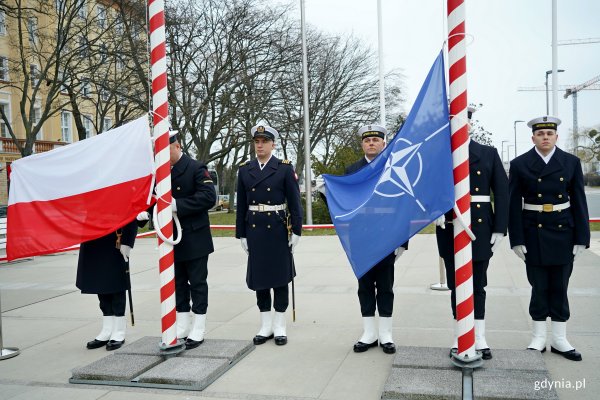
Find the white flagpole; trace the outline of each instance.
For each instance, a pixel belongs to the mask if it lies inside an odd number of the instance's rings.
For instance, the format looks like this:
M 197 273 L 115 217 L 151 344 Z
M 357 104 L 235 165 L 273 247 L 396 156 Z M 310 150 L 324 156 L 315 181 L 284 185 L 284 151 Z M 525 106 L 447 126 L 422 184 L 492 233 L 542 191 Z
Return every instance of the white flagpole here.
M 302 47 L 303 81 L 303 102 L 304 124 L 304 141 L 305 173 L 306 210 L 306 225 L 312 225 L 312 194 L 310 150 L 309 116 L 308 80 L 307 53 L 305 23 L 305 4 L 304 0 L 301 0 L 301 25 Z
M 552 0 L 552 115 L 559 117 L 558 116 L 558 83 L 557 60 L 557 0 Z
M 380 113 L 381 126 L 386 127 L 385 93 L 384 71 L 383 48 L 382 18 L 382 9 L 381 0 L 377 0 L 378 26 L 378 47 L 379 69 Z

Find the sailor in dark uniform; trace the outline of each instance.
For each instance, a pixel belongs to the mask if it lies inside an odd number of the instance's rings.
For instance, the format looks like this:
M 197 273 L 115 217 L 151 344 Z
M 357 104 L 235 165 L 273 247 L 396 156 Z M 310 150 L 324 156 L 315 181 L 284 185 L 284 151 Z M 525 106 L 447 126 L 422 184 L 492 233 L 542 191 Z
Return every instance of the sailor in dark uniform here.
M 570 316 L 567 290 L 574 260 L 582 250 L 589 247 L 590 241 L 589 219 L 580 159 L 557 148 L 557 127 L 561 121 L 556 117 L 544 116 L 529 121 L 528 126 L 532 128 L 534 148 L 513 160 L 510 166 L 509 186 L 510 190 L 509 233 L 511 247 L 518 257 L 525 261 L 527 276 L 532 288 L 529 312 L 533 322 L 533 337 L 528 349 L 544 352 L 546 348 L 546 318 L 551 317 L 552 336 L 551 351 L 574 361 L 579 361 L 583 358 L 566 339 L 566 322 Z
M 91 341 L 87 343 L 87 349 L 93 349 L 104 347 L 109 351 L 120 348 L 125 341 L 126 325 L 125 309 L 126 301 L 126 291 L 131 289 L 128 264 L 130 252 L 134 245 L 137 232 L 137 225 L 135 220 L 121 228 L 102 237 L 82 243 L 80 248 L 77 271 L 76 286 L 84 293 L 98 294 L 100 308 L 103 314 L 103 325 L 100 333 Z
M 204 341 L 208 295 L 207 277 L 208 273 L 208 257 L 214 250 L 210 227 L 208 212 L 216 203 L 216 194 L 213 182 L 205 164 L 191 158 L 182 152 L 180 144 L 177 139 L 177 131 L 170 131 L 170 162 L 171 166 L 172 210 L 176 213 L 181 225 L 182 231 L 181 241 L 174 246 L 175 292 L 177 319 L 177 338 L 186 339 L 185 345 L 188 350 L 199 346 Z M 148 213 L 144 212 L 139 214 L 137 220 L 143 220 L 149 218 Z M 190 308 L 190 299 L 192 304 Z
M 480 144 L 470 138 L 469 143 L 469 159 L 471 206 L 471 227 L 476 239 L 472 244 L 473 288 L 475 337 L 476 335 L 475 349 L 482 352 L 482 358 L 486 360 L 493 357 L 485 338 L 485 311 L 487 276 L 489 261 L 506 234 L 508 223 L 508 178 L 497 151 L 494 147 Z M 452 349 L 458 349 L 458 333 L 457 329 L 454 252 L 453 211 L 451 210 L 436 220 L 436 237 L 440 256 L 444 261 L 448 286 L 451 291 L 451 307 L 454 320 L 455 333 Z M 469 122 L 476 109 L 469 106 L 468 113 Z M 493 207 L 491 201 L 493 193 Z
M 278 133 L 274 128 L 264 125 L 257 125 L 250 130 L 254 140 L 256 159 L 242 164 L 238 173 L 237 198 L 236 235 L 248 257 L 246 282 L 249 288 L 256 291 L 257 303 L 261 316 L 261 328 L 253 340 L 254 344 L 259 345 L 274 337 L 276 345 L 285 345 L 287 341 L 285 312 L 289 303 L 288 284 L 295 275 L 292 254 L 301 234 L 303 214 L 297 177 L 290 162 L 286 160 L 280 160 L 272 155 Z M 275 314 L 271 316 L 271 289 L 273 289 L 273 303 Z M 288 225 L 291 229 L 291 236 L 288 237 Z
M 358 295 L 363 323 L 363 333 L 353 347 L 353 352 L 364 352 L 372 347 L 376 347 L 378 343 L 386 354 L 394 354 L 396 350 L 392 334 L 392 318 L 394 295 L 393 289 L 394 277 L 394 263 L 408 247 L 408 241 L 374 266 L 358 280 Z M 387 130 L 381 126 L 372 124 L 361 127 L 358 132 L 364 154 L 363 158 L 345 169 L 346 175 L 357 171 L 368 164 L 378 155 L 382 152 L 386 144 Z M 318 191 L 327 196 L 322 176 L 318 177 L 316 182 Z M 378 327 L 375 318 L 376 310 L 379 316 Z

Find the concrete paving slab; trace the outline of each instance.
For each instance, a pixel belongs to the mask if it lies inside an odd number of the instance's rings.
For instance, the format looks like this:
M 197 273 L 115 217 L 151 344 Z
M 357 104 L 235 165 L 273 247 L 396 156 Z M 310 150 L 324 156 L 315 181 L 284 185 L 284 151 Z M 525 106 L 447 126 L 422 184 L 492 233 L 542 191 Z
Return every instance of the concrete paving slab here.
M 112 354 L 90 364 L 85 366 L 74 368 L 72 377 L 70 383 L 95 383 L 89 381 L 129 381 L 147 371 L 157 365 L 163 362 L 163 357 L 129 354 Z
M 136 382 L 145 385 L 152 384 L 159 385 L 166 388 L 175 388 L 200 391 L 203 390 L 225 372 L 229 368 L 230 364 L 229 360 L 222 358 L 188 358 L 177 357 L 169 359 L 140 375 Z
M 452 369 L 456 368 L 449 357 L 448 348 L 430 347 L 410 347 L 398 346 L 397 350 L 393 363 L 393 367 L 398 368 Z M 492 370 L 529 371 L 548 372 L 541 352 L 527 350 L 493 349 L 493 359 L 485 361 L 481 369 Z
M 558 395 L 554 389 L 542 389 L 541 384 L 549 379 L 548 373 L 539 371 L 516 371 L 493 369 L 479 369 L 474 371 L 473 378 L 473 391 L 474 397 L 478 400 L 498 400 L 502 399 L 529 400 L 558 400 Z
M 231 364 L 242 358 L 251 351 L 254 350 L 255 346 L 252 341 L 234 340 L 210 339 L 205 339 L 204 343 L 195 349 L 187 350 L 180 354 L 180 357 L 185 358 L 226 358 Z
M 449 400 L 454 399 L 458 400 L 461 399 L 462 388 L 461 384 L 462 380 L 462 373 L 457 369 L 422 369 L 400 368 L 393 368 L 384 387 L 381 399 L 385 400 L 392 399 L 440 399 Z

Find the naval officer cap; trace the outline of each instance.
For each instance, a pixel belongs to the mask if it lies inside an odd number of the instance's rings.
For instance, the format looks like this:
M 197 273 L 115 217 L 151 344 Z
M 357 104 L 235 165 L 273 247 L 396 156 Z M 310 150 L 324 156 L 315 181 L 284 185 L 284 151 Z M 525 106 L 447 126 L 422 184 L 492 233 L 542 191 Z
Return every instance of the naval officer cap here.
M 358 134 L 362 140 L 369 137 L 378 137 L 385 140 L 387 134 L 387 130 L 383 127 L 378 125 L 370 124 L 372 125 L 367 125 L 362 127 L 358 130 Z
M 548 129 L 557 130 L 558 125 L 560 125 L 561 121 L 558 117 L 550 116 L 546 115 L 541 117 L 535 118 L 531 120 L 526 125 L 531 128 L 533 133 L 537 130 L 544 129 Z
M 253 127 L 252 126 L 251 133 L 254 139 L 255 138 L 262 137 L 268 140 L 275 141 L 275 140 L 278 136 L 278 131 L 275 129 L 269 126 L 265 125 L 257 125 Z
M 169 143 L 172 144 L 178 141 L 177 134 L 178 134 L 178 130 L 170 130 L 169 133 Z

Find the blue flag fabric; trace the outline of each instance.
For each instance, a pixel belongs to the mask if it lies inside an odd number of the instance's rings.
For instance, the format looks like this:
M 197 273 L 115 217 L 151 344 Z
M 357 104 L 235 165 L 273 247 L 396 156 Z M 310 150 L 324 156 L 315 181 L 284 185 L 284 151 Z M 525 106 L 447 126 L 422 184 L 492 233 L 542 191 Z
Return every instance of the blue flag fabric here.
M 405 122 L 388 146 L 370 163 L 353 174 L 342 176 L 324 175 L 330 214 L 339 238 L 357 278 L 361 277 L 380 261 L 442 214 L 451 209 L 454 203 L 454 192 L 450 138 L 450 129 L 446 91 L 443 55 L 440 51 Z

